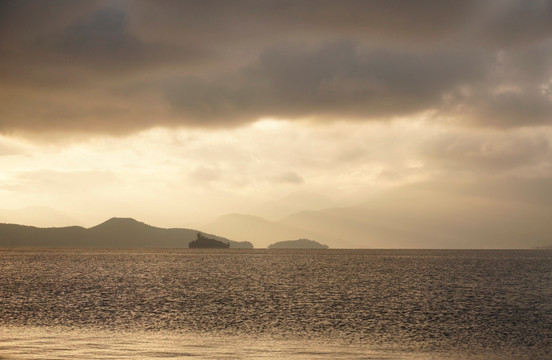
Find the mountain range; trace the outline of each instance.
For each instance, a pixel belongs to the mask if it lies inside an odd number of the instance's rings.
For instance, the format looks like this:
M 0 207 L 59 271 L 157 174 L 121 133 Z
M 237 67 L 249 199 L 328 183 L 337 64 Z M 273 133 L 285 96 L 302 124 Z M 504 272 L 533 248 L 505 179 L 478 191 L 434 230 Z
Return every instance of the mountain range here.
M 154 227 L 130 218 L 112 218 L 92 228 L 86 228 L 78 226 L 43 228 L 12 224 L 0 224 L 0 246 L 9 247 L 74 247 L 97 248 L 187 248 L 189 243 L 196 239 L 198 231 L 190 229 L 176 228 L 169 229 Z M 240 242 L 230 240 L 226 238 L 210 234 L 205 234 L 211 238 L 229 243 L 231 248 L 253 248 L 252 244 L 246 241 Z
M 273 243 L 295 239 L 308 238 L 328 245 L 332 248 L 408 248 L 471 249 L 532 249 L 550 246 L 552 239 L 552 181 L 540 179 L 515 179 L 507 182 L 483 181 L 472 184 L 428 182 L 399 187 L 375 194 L 352 205 L 337 205 L 326 198 L 308 193 L 296 193 L 252 210 L 247 214 L 226 214 L 205 225 L 196 228 L 208 236 L 230 242 L 232 247 L 266 247 Z M 197 237 L 197 230 L 153 227 L 132 219 L 114 218 L 88 229 L 78 226 L 46 228 L 8 224 L 0 225 L 0 246 L 114 247 L 185 247 Z M 50 214 L 46 209 L 40 208 L 38 214 Z M 57 213 L 46 219 L 61 218 Z
M 552 211 L 550 207 L 551 192 L 541 192 L 540 199 L 535 199 L 533 192 L 536 187 L 546 185 L 534 180 L 515 181 L 502 189 L 489 183 L 487 187 L 476 190 L 468 187 L 451 189 L 439 184 L 424 184 L 400 188 L 374 197 L 356 205 L 298 212 L 275 221 L 270 221 L 258 216 L 246 214 L 232 214 L 221 216 L 201 229 L 237 240 L 251 241 L 260 247 L 265 247 L 272 243 L 288 239 L 307 238 L 328 244 L 332 248 L 434 248 L 479 249 L 485 248 L 526 249 L 550 245 L 552 230 Z

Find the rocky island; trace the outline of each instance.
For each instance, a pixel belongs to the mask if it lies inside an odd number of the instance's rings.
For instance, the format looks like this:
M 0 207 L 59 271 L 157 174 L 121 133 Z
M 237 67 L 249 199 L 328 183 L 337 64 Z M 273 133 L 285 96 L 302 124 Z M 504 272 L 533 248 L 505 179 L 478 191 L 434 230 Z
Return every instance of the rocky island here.
M 269 249 L 326 249 L 330 248 L 325 244 L 321 244 L 313 240 L 305 239 L 300 239 L 296 240 L 292 240 L 284 241 L 277 242 L 268 246 Z
M 199 232 L 198 231 L 196 240 L 190 242 L 189 244 L 189 248 L 228 248 L 230 247 L 230 243 L 228 243 L 221 241 L 205 237 L 204 235 Z

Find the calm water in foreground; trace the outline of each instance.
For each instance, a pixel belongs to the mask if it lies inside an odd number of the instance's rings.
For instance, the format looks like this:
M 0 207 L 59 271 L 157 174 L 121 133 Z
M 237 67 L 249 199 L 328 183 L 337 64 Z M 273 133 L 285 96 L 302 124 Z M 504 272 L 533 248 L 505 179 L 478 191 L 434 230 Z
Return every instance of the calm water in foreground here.
M 552 251 L 332 250 L 72 250 L 0 249 L 0 359 L 410 359 L 552 359 Z

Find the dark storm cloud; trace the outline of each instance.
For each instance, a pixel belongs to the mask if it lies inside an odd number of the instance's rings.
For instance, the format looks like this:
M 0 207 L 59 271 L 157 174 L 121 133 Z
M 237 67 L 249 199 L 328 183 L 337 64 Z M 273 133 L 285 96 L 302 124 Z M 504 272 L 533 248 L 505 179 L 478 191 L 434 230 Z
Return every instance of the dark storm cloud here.
M 115 71 L 120 72 L 130 68 L 140 67 L 145 65 L 160 64 L 164 63 L 166 59 L 172 59 L 172 61 L 185 60 L 181 49 L 172 49 L 168 46 L 160 44 L 147 44 L 129 32 L 126 15 L 122 10 L 114 8 L 107 8 L 99 10 L 75 23 L 64 31 L 59 38 L 45 40 L 45 44 L 41 44 L 48 50 L 53 48 L 54 52 L 75 64 L 100 69 L 104 71 Z
M 45 2 L 5 1 L 0 4 L 0 75 L 3 81 L 0 85 L 0 131 L 71 131 L 121 133 L 157 126 L 233 126 L 254 121 L 261 117 L 380 120 L 432 111 L 436 121 L 446 119 L 473 126 L 508 127 L 547 125 L 552 121 L 551 91 L 552 67 L 552 6 L 550 1 L 398 1 L 251 1 L 103 1 L 99 2 L 51 1 Z
M 548 0 L 521 1 L 513 0 L 507 0 L 505 1 L 490 1 L 487 5 L 487 13 L 485 18 L 481 35 L 481 39 L 495 44 L 501 47 L 520 46 L 524 47 L 533 42 L 545 39 L 549 39 L 552 31 L 552 1 Z
M 264 116 L 281 117 L 300 117 L 311 116 L 336 118 L 347 117 L 370 119 L 410 114 L 430 108 L 439 102 L 443 92 L 474 81 L 485 74 L 486 60 L 476 54 L 467 55 L 455 50 L 424 52 L 378 49 L 363 49 L 354 43 L 342 41 L 326 44 L 314 49 L 306 49 L 299 45 L 278 46 L 266 49 L 255 63 L 242 69 L 239 73 L 217 79 L 200 79 L 191 77 L 170 81 L 166 91 L 167 97 L 175 109 L 187 120 L 226 122 L 237 120 L 246 121 Z
M 72 6 L 73 11 L 68 11 L 70 20 L 62 19 L 63 27 L 56 23 L 59 17 L 65 14 L 64 12 L 50 14 L 46 19 L 38 18 L 36 22 L 26 21 L 27 26 L 35 32 L 18 28 L 19 23 L 14 21 L 16 29 L 7 29 L 1 41 L 4 49 L 13 61 L 9 63 L 20 75 L 25 76 L 24 70 L 30 69 L 42 73 L 78 68 L 82 71 L 94 71 L 94 76 L 103 73 L 113 76 L 125 75 L 130 71 L 144 71 L 144 68 L 158 66 L 168 63 L 184 64 L 201 60 L 202 51 L 186 44 L 149 43 L 141 39 L 131 31 L 129 15 L 122 9 L 114 7 L 87 8 L 83 12 L 82 7 Z M 13 63 L 15 60 L 25 62 L 19 67 Z M 27 12 L 18 15 L 26 20 Z M 33 6 L 24 6 L 29 12 Z M 44 11 L 40 7 L 34 11 Z M 51 6 L 57 2 L 53 1 Z
M 417 39 L 425 42 L 428 38 L 438 38 L 456 29 L 473 12 L 477 2 L 472 0 L 463 1 L 427 0 L 414 2 L 401 0 L 347 0 L 343 1 L 323 0 L 292 0 L 190 1 L 180 1 L 164 1 L 162 5 L 153 1 L 136 2 L 132 5 L 143 27 L 151 37 L 161 33 L 163 37 L 193 39 L 203 42 L 215 42 L 217 46 L 226 44 L 230 46 L 258 41 L 263 42 L 285 39 L 310 38 L 320 38 L 331 39 L 362 35 L 375 39 L 382 36 L 396 39 Z

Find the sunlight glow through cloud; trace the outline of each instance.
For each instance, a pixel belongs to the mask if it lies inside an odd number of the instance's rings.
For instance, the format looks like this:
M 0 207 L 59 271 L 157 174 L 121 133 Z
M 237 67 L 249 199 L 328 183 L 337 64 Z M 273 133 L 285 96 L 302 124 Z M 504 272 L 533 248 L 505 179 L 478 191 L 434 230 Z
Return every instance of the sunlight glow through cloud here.
M 514 219 L 546 218 L 545 205 L 552 179 L 552 64 L 552 13 L 549 1 L 428 1 L 416 4 L 406 1 L 279 1 L 276 8 L 269 2 L 233 1 L 169 2 L 163 6 L 151 1 L 5 1 L 0 6 L 0 223 L 3 211 L 36 206 L 53 207 L 90 226 L 113 216 L 131 217 L 160 226 L 189 226 L 207 222 L 227 213 L 261 214 L 260 208 L 272 207 L 272 218 L 329 206 L 364 232 L 349 235 L 360 239 L 378 227 L 361 222 L 385 211 L 367 215 L 366 204 L 391 209 L 380 222 L 392 224 L 395 217 L 417 215 L 409 205 L 414 197 L 421 213 L 450 214 L 435 227 L 460 226 L 458 220 L 476 213 L 488 217 L 496 237 Z M 537 244 L 546 234 L 543 221 L 534 226 L 543 231 L 537 235 L 526 232 L 510 242 L 522 244 L 530 236 Z M 416 241 L 424 241 L 422 225 L 412 225 Z M 380 238 L 394 239 L 404 230 L 394 228 Z M 324 212 L 314 228 L 334 220 Z M 503 214 L 502 220 L 493 224 L 494 214 Z M 521 211 L 520 201 L 532 211 Z M 340 223 L 326 232 L 347 226 Z M 293 225 L 305 226 L 310 218 Z
M 83 212 L 78 203 L 87 204 L 100 192 L 108 204 L 119 198 L 129 198 L 128 211 L 134 208 L 133 202 L 151 202 L 152 206 L 174 202 L 171 207 L 178 208 L 177 202 L 201 197 L 200 216 L 188 215 L 194 220 L 222 210 L 217 207 L 226 202 L 220 195 L 241 200 L 249 198 L 245 203 L 250 205 L 283 195 L 297 187 L 316 191 L 331 192 L 338 201 L 343 194 L 337 189 L 354 186 L 380 188 L 387 183 L 379 174 L 391 163 L 408 168 L 415 159 L 405 158 L 402 149 L 406 142 L 419 141 L 418 125 L 404 124 L 400 126 L 338 123 L 328 127 L 308 127 L 279 120 L 262 120 L 249 126 L 231 131 L 226 130 L 214 131 L 153 129 L 123 138 L 100 137 L 60 147 L 52 146 L 44 148 L 28 144 L 23 154 L 0 157 L 2 165 L 11 170 L 3 175 L 2 185 L 4 189 L 11 181 L 28 184 L 28 191 L 38 190 L 51 195 L 44 200 L 53 200 L 66 211 Z M 79 187 L 68 197 L 62 193 L 69 190 L 62 185 L 78 179 Z M 285 173 L 292 173 L 304 180 L 300 182 L 276 181 Z M 6 196 L 4 204 L 16 205 L 24 192 Z M 99 205 L 94 205 L 94 212 L 103 212 Z M 395 178 L 392 185 L 405 181 Z M 343 144 L 342 137 L 350 137 L 349 141 Z M 387 128 L 382 137 L 381 127 Z M 47 205 L 22 203 L 18 205 Z M 239 206 L 228 199 L 231 206 Z M 82 201 L 71 201 L 76 196 Z

